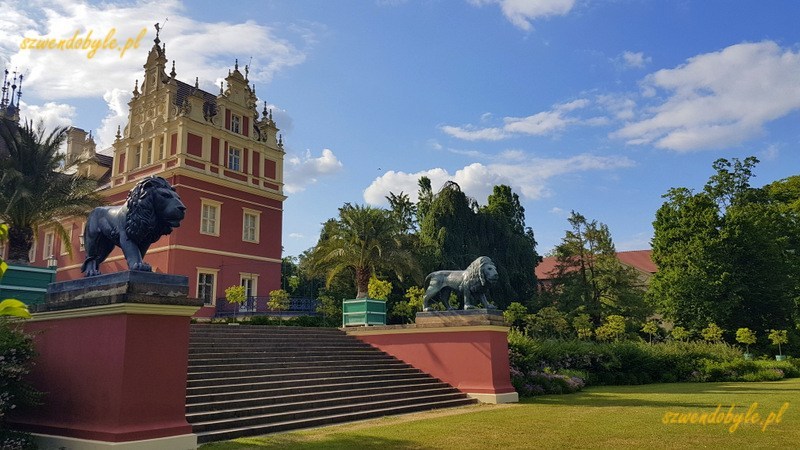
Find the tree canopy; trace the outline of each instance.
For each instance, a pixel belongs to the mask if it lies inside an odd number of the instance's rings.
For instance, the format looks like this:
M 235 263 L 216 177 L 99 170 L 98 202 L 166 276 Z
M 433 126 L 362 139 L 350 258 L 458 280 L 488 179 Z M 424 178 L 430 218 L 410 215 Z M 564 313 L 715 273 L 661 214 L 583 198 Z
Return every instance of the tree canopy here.
M 63 241 L 69 243 L 69 235 L 57 218 L 87 214 L 92 209 L 103 204 L 97 190 L 97 181 L 75 172 L 79 160 L 67 163 L 64 153 L 58 151 L 66 138 L 66 128 L 58 128 L 47 134 L 41 122 L 36 128 L 30 121 L 21 126 L 4 119 L 0 119 L 0 137 L 5 142 L 8 154 L 0 156 L 0 220 L 9 225 L 9 262 L 27 264 L 29 251 L 33 244 L 35 232 L 43 225 L 52 225 Z
M 728 331 L 744 327 L 756 330 L 764 330 L 773 327 L 787 328 L 791 323 L 798 294 L 798 237 L 800 212 L 794 208 L 798 201 L 796 180 L 776 182 L 763 188 L 753 188 L 750 183 L 757 158 L 749 157 L 742 161 L 719 159 L 713 165 L 714 172 L 700 193 L 686 188 L 672 188 L 663 196 L 666 200 L 656 214 L 654 225 L 653 258 L 659 269 L 652 281 L 649 294 L 668 316 L 680 325 L 697 331 L 712 321 Z

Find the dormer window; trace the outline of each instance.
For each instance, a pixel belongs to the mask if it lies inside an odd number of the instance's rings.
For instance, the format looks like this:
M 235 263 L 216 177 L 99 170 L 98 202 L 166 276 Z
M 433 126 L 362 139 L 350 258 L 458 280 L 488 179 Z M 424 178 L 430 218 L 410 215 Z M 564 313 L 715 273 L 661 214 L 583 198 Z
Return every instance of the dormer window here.
M 241 134 L 241 117 L 237 115 L 232 115 L 231 118 L 231 130 L 235 133 Z

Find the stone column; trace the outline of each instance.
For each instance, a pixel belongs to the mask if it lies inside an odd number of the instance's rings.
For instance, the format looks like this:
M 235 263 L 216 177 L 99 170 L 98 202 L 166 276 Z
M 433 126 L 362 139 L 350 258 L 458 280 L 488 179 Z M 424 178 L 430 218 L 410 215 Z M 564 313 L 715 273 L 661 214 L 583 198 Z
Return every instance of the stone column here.
M 119 272 L 83 279 L 51 284 L 46 302 L 36 307 L 32 319 L 25 324 L 26 330 L 34 335 L 37 355 L 31 377 L 33 385 L 44 393 L 41 406 L 17 414 L 12 420 L 19 428 L 33 432 L 41 448 L 92 449 L 193 449 L 198 445 L 185 416 L 185 408 L 190 316 L 201 306 L 201 302 L 187 299 L 188 281 L 187 277 L 146 272 Z

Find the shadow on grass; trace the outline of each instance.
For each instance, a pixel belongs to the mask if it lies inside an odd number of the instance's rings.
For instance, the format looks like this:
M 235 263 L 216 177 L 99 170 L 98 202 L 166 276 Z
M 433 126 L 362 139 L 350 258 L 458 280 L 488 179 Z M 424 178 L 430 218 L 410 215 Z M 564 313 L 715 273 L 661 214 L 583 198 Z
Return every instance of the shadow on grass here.
M 773 396 L 776 394 L 795 395 L 800 389 L 776 386 L 777 382 L 754 383 L 745 387 L 741 383 L 731 384 L 726 382 L 712 383 L 675 383 L 651 385 L 593 387 L 579 393 L 562 395 L 550 395 L 525 399 L 521 403 L 526 404 L 579 406 L 586 407 L 651 407 L 655 408 L 678 407 L 708 407 L 710 403 L 686 402 L 672 398 L 664 401 L 646 399 L 641 397 L 652 395 L 667 397 L 679 396 L 706 395 L 765 395 Z M 601 388 L 602 392 L 596 393 L 592 390 Z M 731 400 L 722 400 L 723 404 Z M 609 393 L 609 389 L 615 390 Z
M 309 440 L 301 435 L 283 435 L 282 434 L 251 438 L 242 438 L 231 441 L 205 444 L 201 446 L 200 450 L 239 450 L 252 449 L 256 450 L 286 448 L 311 450 L 316 449 L 334 450 L 341 449 L 379 449 L 383 450 L 390 449 L 425 449 L 419 443 L 412 440 L 393 439 L 359 435 L 340 435 L 332 434 L 318 440 Z

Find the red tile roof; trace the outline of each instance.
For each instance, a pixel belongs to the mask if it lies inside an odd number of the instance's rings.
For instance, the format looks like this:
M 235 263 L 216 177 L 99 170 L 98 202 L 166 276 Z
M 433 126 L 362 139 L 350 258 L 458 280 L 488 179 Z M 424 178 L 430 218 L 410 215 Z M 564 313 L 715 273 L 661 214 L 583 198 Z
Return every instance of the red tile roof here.
M 642 272 L 653 274 L 657 272 L 657 267 L 651 258 L 652 250 L 638 250 L 632 251 L 617 252 L 618 259 L 624 264 L 634 268 Z M 538 280 L 545 280 L 553 278 L 557 271 L 557 266 L 558 262 L 556 257 L 546 257 L 536 266 L 535 273 Z

